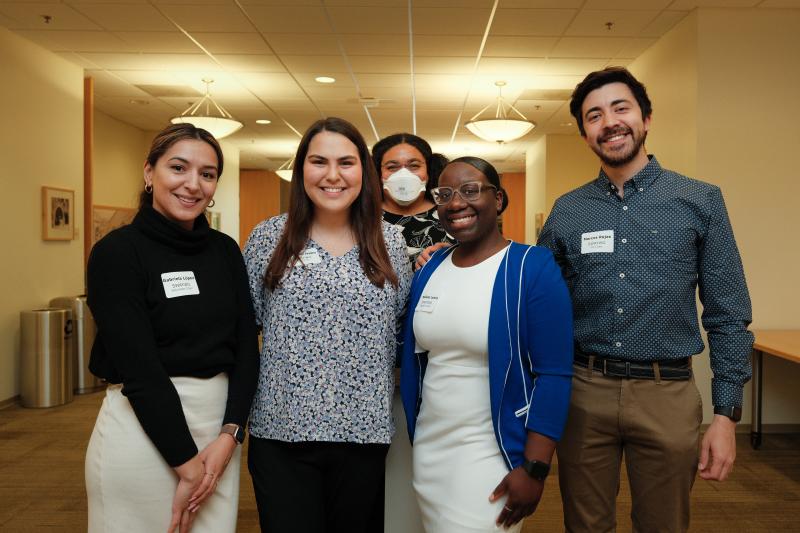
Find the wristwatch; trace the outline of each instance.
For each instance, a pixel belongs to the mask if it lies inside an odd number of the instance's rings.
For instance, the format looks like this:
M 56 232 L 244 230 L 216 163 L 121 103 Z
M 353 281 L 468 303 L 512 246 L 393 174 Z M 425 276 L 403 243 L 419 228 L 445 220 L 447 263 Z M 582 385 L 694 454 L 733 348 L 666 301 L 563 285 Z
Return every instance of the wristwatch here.
M 228 434 L 232 436 L 238 444 L 243 444 L 245 437 L 245 432 L 243 427 L 233 423 L 229 423 L 222 426 L 220 434 Z
M 734 422 L 740 422 L 742 415 L 742 411 L 741 407 L 723 406 L 714 406 L 714 415 L 723 415 L 729 418 Z
M 530 460 L 525 459 L 522 464 L 522 467 L 530 477 L 539 481 L 545 481 L 550 471 L 550 464 L 540 461 L 534 460 Z

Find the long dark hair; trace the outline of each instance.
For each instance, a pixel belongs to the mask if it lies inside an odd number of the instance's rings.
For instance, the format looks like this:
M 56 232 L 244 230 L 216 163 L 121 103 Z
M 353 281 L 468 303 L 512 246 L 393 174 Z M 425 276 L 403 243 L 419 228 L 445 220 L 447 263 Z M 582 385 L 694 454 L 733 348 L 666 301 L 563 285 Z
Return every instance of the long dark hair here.
M 313 123 L 303 135 L 294 159 L 295 163 L 291 183 L 289 207 L 284 231 L 274 251 L 264 276 L 264 284 L 271 292 L 278 286 L 288 267 L 296 263 L 307 243 L 314 214 L 314 206 L 305 191 L 303 169 L 311 140 L 318 134 L 324 131 L 341 134 L 356 146 L 362 167 L 362 183 L 359 195 L 350 207 L 350 224 L 359 246 L 359 259 L 362 269 L 371 283 L 382 288 L 387 279 L 393 286 L 398 287 L 398 278 L 391 264 L 383 237 L 380 180 L 370 157 L 367 146 L 361 134 L 352 124 L 341 118 L 329 117 Z
M 396 133 L 382 139 L 375 144 L 372 149 L 372 156 L 374 164 L 380 178 L 383 158 L 387 151 L 400 144 L 408 144 L 414 147 L 423 155 L 426 165 L 428 179 L 426 185 L 425 198 L 433 203 L 433 199 L 430 190 L 438 186 L 438 179 L 441 172 L 448 163 L 447 157 L 441 154 L 433 152 L 429 143 L 420 137 L 410 133 Z M 383 189 L 381 186 L 381 196 L 383 199 Z
M 155 168 L 157 162 L 173 145 L 182 140 L 190 139 L 203 141 L 210 145 L 216 154 L 217 158 L 217 177 L 221 177 L 223 169 L 224 159 L 222 150 L 218 142 L 211 133 L 204 129 L 195 126 L 189 123 L 179 123 L 168 126 L 157 134 L 152 141 L 150 149 L 146 158 L 147 163 L 151 168 Z M 139 208 L 146 206 L 152 206 L 153 201 L 152 194 L 143 190 L 140 194 Z

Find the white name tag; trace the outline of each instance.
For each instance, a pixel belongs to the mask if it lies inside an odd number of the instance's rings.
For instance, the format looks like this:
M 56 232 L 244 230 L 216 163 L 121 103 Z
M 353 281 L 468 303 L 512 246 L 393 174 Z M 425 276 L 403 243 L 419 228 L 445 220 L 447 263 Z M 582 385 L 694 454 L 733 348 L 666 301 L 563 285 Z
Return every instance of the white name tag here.
M 581 239 L 581 254 L 594 253 L 614 253 L 614 230 L 604 230 L 600 231 L 583 233 Z
M 300 262 L 304 265 L 309 265 L 321 263 L 322 259 L 317 249 L 315 248 L 310 248 L 306 247 L 300 255 Z
M 438 303 L 439 297 L 430 295 L 422 295 L 415 310 L 418 312 L 432 313 Z
M 199 294 L 199 288 L 196 281 L 194 273 L 190 271 L 162 273 L 161 278 L 163 284 L 166 297 L 171 298 L 190 295 L 195 295 Z

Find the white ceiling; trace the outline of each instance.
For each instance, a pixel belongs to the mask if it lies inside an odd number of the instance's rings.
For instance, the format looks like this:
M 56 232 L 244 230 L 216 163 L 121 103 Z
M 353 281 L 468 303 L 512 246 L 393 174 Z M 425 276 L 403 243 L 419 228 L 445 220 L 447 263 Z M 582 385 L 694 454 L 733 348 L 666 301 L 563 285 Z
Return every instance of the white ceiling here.
M 66 0 L 49 2 L 0 0 L 0 24 L 81 66 L 95 81 L 96 108 L 122 121 L 146 130 L 159 130 L 204 92 L 203 78 L 214 78 L 211 95 L 246 126 L 227 140 L 241 148 L 241 168 L 276 168 L 293 154 L 302 131 L 320 116 L 341 116 L 355 123 L 371 145 L 380 136 L 412 129 L 416 114 L 416 132 L 431 142 L 435 149 L 453 157 L 468 154 L 488 157 L 502 170 L 522 170 L 525 148 L 535 134 L 576 132 L 564 98 L 533 101 L 537 89 L 571 90 L 588 72 L 609 65 L 627 65 L 696 7 L 764 8 L 800 6 L 800 0 L 499 0 L 490 25 L 495 0 L 131 0 Z M 478 140 L 463 127 L 464 122 L 497 97 L 494 81 L 505 80 L 504 96 L 537 125 L 535 133 L 502 146 Z M 153 96 L 137 86 L 169 86 L 185 96 Z M 322 75 L 336 77 L 336 83 L 324 86 L 313 79 Z M 379 98 L 377 107 L 363 107 L 358 98 Z M 268 126 L 254 123 L 260 117 L 273 121 Z M 488 28 L 487 38 L 481 55 L 481 43 Z

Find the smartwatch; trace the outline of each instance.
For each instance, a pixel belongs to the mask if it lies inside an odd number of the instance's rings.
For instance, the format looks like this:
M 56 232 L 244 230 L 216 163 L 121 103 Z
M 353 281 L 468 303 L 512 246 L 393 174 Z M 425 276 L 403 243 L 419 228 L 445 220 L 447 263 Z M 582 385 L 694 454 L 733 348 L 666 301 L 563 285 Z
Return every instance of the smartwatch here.
M 229 423 L 222 426 L 220 434 L 228 434 L 233 437 L 237 444 L 243 444 L 245 437 L 245 432 L 243 427 L 233 423 Z
M 530 477 L 539 481 L 545 481 L 550 471 L 550 464 L 541 461 L 525 459 L 522 464 L 522 467 Z
M 742 415 L 742 411 L 741 407 L 723 406 L 714 406 L 714 415 L 721 415 L 725 416 L 729 418 L 734 422 L 740 422 Z

